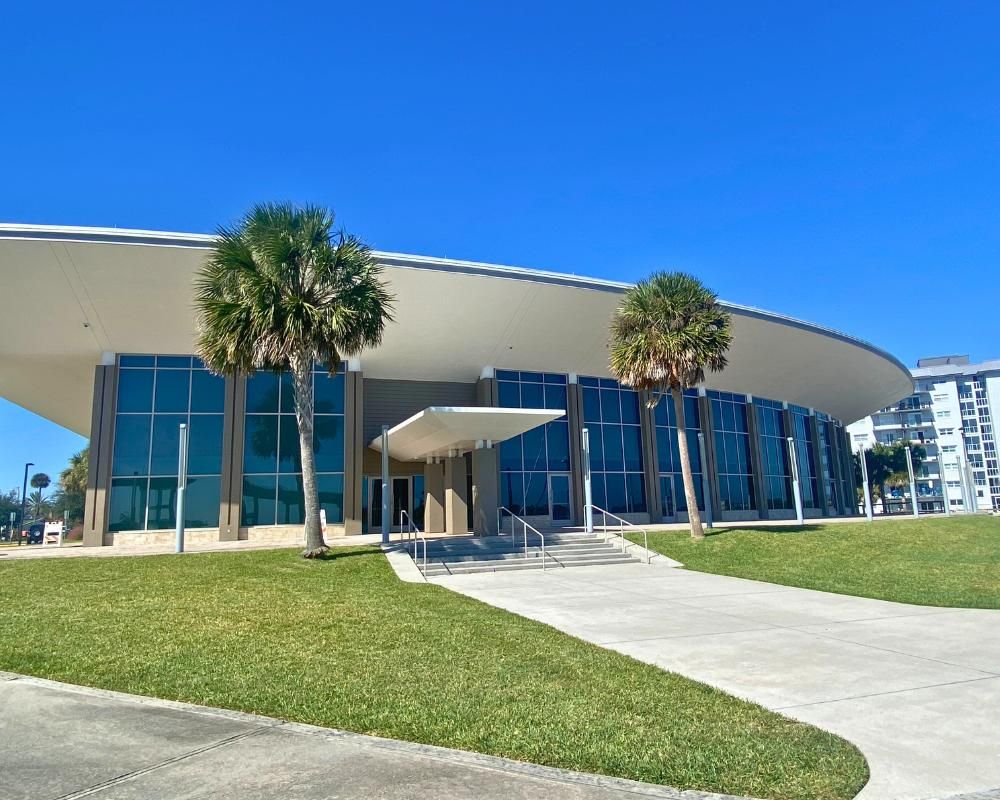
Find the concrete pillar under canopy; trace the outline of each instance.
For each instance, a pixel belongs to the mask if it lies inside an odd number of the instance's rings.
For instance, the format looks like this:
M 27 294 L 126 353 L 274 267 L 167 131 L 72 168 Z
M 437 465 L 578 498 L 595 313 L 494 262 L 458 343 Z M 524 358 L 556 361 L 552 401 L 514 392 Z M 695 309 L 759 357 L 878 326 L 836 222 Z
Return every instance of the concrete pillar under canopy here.
M 476 536 L 497 535 L 498 484 L 498 451 L 493 448 L 482 447 L 472 451 L 473 505 L 473 527 Z
M 424 487 L 425 491 L 424 522 L 424 533 L 445 533 L 445 513 L 444 464 L 438 462 L 424 464 Z
M 468 534 L 468 517 L 467 478 L 466 461 L 463 455 L 448 457 L 444 463 L 444 505 L 445 531 L 449 534 Z

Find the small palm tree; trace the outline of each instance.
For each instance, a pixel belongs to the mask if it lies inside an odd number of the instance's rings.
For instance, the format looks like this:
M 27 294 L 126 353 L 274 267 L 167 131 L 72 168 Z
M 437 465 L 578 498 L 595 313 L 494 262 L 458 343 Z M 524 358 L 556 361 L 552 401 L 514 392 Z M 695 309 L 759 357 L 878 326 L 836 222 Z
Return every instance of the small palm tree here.
M 610 370 L 623 385 L 650 392 L 649 406 L 654 408 L 664 394 L 672 395 L 678 432 L 678 446 L 692 538 L 704 538 L 690 462 L 684 407 L 684 391 L 704 381 L 706 370 L 721 371 L 727 364 L 726 354 L 732 342 L 731 317 L 719 304 L 717 296 L 694 277 L 683 273 L 658 272 L 627 290 L 611 322 Z
M 394 301 L 381 279 L 381 268 L 367 246 L 355 237 L 335 232 L 333 212 L 316 206 L 297 207 L 290 204 L 264 204 L 253 207 L 235 228 L 221 228 L 205 265 L 196 278 L 196 309 L 200 323 L 196 351 L 209 369 L 218 374 L 253 373 L 260 370 L 288 370 L 292 373 L 294 402 L 300 442 L 305 512 L 305 558 L 320 557 L 328 550 L 321 529 L 315 471 L 313 432 L 314 398 L 312 372 L 314 362 L 323 363 L 331 375 L 336 373 L 343 358 L 357 355 L 364 349 L 379 345 Z

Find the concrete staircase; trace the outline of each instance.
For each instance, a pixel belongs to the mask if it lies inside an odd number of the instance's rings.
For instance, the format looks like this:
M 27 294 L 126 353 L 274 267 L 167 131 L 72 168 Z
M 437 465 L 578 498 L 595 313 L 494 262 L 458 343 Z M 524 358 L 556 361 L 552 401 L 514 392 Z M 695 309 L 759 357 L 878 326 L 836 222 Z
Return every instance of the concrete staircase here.
M 529 533 L 527 554 L 523 538 L 518 534 L 512 543 L 510 535 L 481 537 L 463 536 L 427 540 L 427 561 L 426 578 L 446 575 L 533 569 L 542 569 L 542 548 L 538 536 Z M 606 544 L 603 535 L 548 530 L 543 532 L 545 536 L 545 569 L 556 570 L 570 567 L 639 562 L 638 558 L 622 553 L 621 540 L 616 537 Z M 423 544 L 415 546 L 411 543 L 405 546 L 419 568 L 423 569 Z

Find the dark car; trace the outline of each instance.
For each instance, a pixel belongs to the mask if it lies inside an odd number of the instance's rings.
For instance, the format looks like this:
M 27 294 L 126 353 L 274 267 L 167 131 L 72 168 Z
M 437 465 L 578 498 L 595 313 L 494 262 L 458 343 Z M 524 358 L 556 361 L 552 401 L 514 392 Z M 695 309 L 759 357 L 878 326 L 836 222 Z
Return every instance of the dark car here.
M 31 524 L 28 529 L 28 535 L 27 544 L 41 544 L 43 540 L 43 534 L 45 525 L 45 521 L 39 521 Z

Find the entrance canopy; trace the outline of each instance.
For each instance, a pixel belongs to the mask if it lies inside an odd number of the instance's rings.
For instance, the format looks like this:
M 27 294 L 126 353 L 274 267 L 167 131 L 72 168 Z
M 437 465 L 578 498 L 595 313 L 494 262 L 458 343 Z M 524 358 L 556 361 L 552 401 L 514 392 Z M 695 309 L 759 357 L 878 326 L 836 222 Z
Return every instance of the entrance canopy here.
M 477 442 L 500 442 L 521 434 L 564 415 L 566 410 L 477 407 L 447 407 L 433 406 L 427 408 L 392 428 L 388 431 L 389 455 L 398 461 L 414 461 L 459 454 L 474 449 Z M 382 452 L 382 440 L 380 435 L 369 444 L 374 450 Z

